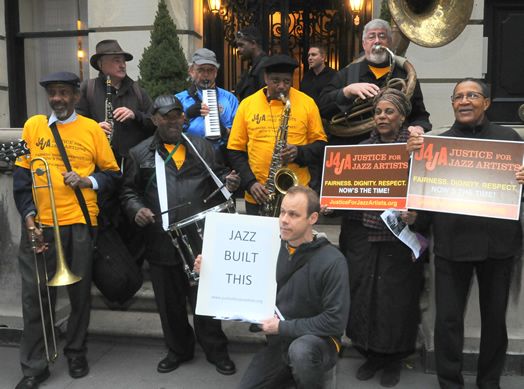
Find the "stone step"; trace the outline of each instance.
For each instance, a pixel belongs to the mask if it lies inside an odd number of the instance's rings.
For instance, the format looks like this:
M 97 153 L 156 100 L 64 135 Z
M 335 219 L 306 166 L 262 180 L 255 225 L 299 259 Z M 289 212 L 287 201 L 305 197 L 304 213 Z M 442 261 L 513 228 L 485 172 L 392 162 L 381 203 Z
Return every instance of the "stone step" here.
M 119 311 L 101 310 L 97 309 L 91 311 L 91 317 L 89 329 L 89 338 L 101 340 L 105 339 L 124 343 L 145 344 L 164 344 L 160 318 L 157 312 Z M 222 327 L 224 332 L 228 338 L 230 351 L 241 352 L 255 352 L 261 348 L 266 342 L 263 332 L 253 333 L 249 331 L 249 324 L 245 323 L 230 321 L 222 321 Z M 343 346 L 347 353 L 354 354 L 355 352 L 352 348 L 348 338 L 343 337 Z M 193 314 L 188 314 L 189 322 L 193 323 Z
M 163 343 L 163 335 L 159 316 L 157 311 L 152 284 L 148 277 L 147 262 L 143 267 L 145 279 L 142 287 L 135 296 L 124 304 L 111 303 L 103 297 L 94 285 L 92 289 L 92 307 L 89 331 L 90 337 L 102 338 L 127 342 L 147 343 L 154 342 Z M 222 324 L 224 331 L 228 337 L 231 350 L 254 352 L 264 344 L 265 338 L 262 333 L 252 333 L 248 331 L 249 324 L 229 321 L 224 321 Z M 315 231 L 324 233 L 332 243 L 338 246 L 340 226 L 340 219 L 321 216 L 315 227 Z M 244 199 L 238 199 L 236 209 L 238 213 L 245 213 Z M 344 346 L 350 349 L 348 339 L 344 337 Z M 192 323 L 192 315 L 190 315 L 190 323 Z

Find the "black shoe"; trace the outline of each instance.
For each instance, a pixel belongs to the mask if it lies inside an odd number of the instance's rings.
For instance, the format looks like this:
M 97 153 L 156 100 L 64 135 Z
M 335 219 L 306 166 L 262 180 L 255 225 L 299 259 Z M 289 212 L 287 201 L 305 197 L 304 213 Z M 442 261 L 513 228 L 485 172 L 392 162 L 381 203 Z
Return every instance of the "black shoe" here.
M 216 369 L 220 374 L 227 375 L 231 375 L 235 373 L 236 369 L 235 365 L 233 361 L 229 359 L 227 359 L 216 363 Z
M 87 360 L 85 356 L 80 356 L 82 357 L 78 357 L 68 358 L 69 371 L 69 375 L 73 378 L 80 378 L 86 376 L 89 372 L 89 368 Z
M 393 387 L 397 385 L 400 381 L 401 369 L 401 360 L 397 360 L 399 361 L 394 361 L 390 363 L 385 366 L 381 376 L 380 384 L 385 387 Z
M 49 379 L 50 373 L 48 368 L 47 365 L 43 372 L 36 376 L 24 376 L 20 382 L 17 385 L 15 389 L 36 389 L 38 388 L 40 383 L 44 382 L 48 377 Z
M 169 356 L 168 356 L 158 363 L 157 367 L 157 371 L 161 373 L 167 373 L 175 370 L 179 367 L 181 363 L 189 361 L 193 359 L 193 357 L 177 358 L 173 358 Z
M 180 363 L 176 360 L 166 357 L 161 361 L 159 362 L 157 367 L 157 371 L 161 373 L 167 373 L 176 370 L 180 365 Z
M 358 370 L 356 376 L 357 380 L 366 381 L 370 379 L 374 376 L 377 371 L 381 370 L 384 366 L 383 360 L 373 359 L 373 358 L 367 360 Z

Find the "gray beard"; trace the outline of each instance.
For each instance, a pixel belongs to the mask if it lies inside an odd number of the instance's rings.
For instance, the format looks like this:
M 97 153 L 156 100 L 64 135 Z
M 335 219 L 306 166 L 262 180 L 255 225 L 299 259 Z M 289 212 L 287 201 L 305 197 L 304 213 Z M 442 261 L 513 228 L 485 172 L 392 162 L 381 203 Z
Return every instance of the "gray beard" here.
M 62 121 L 67 119 L 68 118 L 67 113 L 67 109 L 66 109 L 59 111 L 53 110 L 54 115 L 60 120 Z
M 385 51 L 383 51 L 383 52 L 379 54 L 373 53 L 370 54 L 370 60 L 375 63 L 379 64 L 385 62 L 388 56 L 387 52 Z

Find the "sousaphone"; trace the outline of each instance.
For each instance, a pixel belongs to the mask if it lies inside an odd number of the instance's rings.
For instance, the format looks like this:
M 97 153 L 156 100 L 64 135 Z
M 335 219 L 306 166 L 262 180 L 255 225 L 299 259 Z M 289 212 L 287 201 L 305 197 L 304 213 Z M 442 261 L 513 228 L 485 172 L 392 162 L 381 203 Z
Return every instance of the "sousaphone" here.
M 405 36 L 411 41 L 420 46 L 432 48 L 443 46 L 451 42 L 459 36 L 465 28 L 469 21 L 473 8 L 474 0 L 388 0 L 387 2 L 393 20 Z
M 400 39 L 396 38 L 394 33 L 392 51 L 396 54 L 404 54 L 410 41 L 418 45 L 431 48 L 443 46 L 457 38 L 467 25 L 473 9 L 474 0 L 387 0 L 392 19 L 396 25 L 391 27 L 393 31 L 397 25 L 402 35 Z M 371 131 L 376 125 L 373 117 L 365 117 L 371 114 L 372 108 L 372 103 L 371 99 L 364 100 L 357 98 L 352 108 L 349 112 L 338 114 L 331 119 L 329 131 L 336 136 L 347 137 L 356 136 Z M 389 56 L 392 62 L 404 68 L 408 74 L 408 78 L 403 83 L 397 79 L 393 80 L 402 84 L 402 91 L 411 99 L 416 83 L 416 71 L 407 59 L 397 56 Z M 362 56 L 352 63 L 358 62 L 363 60 Z M 391 77 L 392 69 L 388 77 L 388 81 Z M 386 84 L 386 88 L 393 85 Z

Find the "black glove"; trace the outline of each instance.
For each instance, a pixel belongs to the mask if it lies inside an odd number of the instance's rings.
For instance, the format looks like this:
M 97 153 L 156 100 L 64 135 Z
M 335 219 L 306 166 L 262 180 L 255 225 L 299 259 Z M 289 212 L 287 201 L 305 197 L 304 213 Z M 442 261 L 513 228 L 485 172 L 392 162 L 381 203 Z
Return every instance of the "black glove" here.
M 186 109 L 185 113 L 186 117 L 191 119 L 194 118 L 201 116 L 200 112 L 201 108 L 201 103 L 197 103 L 193 105 Z

